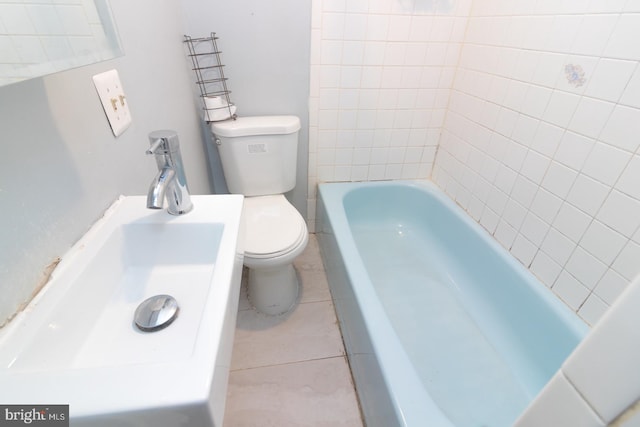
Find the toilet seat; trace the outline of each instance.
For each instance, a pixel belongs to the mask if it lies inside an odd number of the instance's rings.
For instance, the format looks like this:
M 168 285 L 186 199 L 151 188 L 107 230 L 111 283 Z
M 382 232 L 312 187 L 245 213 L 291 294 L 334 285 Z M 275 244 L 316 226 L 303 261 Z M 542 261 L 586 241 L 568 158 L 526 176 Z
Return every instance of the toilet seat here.
M 287 200 L 283 194 L 275 195 L 248 197 L 244 199 L 243 218 L 245 230 L 245 256 L 254 259 L 267 259 L 280 257 L 295 250 L 305 241 L 307 236 L 306 225 L 301 215 Z

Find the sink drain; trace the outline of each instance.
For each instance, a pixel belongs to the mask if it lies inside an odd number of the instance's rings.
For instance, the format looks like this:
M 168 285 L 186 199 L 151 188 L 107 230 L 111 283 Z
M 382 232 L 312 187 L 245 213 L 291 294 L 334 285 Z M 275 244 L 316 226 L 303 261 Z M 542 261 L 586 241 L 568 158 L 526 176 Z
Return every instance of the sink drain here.
M 179 312 L 179 307 L 176 299 L 169 295 L 157 295 L 147 299 L 140 304 L 136 310 L 134 316 L 134 320 L 137 327 L 144 332 L 154 332 L 165 328 L 171 324 L 177 317 Z

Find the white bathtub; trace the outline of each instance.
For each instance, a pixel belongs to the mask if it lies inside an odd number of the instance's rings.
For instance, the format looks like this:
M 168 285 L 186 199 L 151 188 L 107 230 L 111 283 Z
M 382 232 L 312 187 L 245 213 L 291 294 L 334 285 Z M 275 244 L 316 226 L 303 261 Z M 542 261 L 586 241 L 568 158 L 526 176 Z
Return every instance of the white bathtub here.
M 318 201 L 318 238 L 367 427 L 509 426 L 534 398 L 588 331 L 585 324 L 431 182 L 389 182 L 320 184 Z

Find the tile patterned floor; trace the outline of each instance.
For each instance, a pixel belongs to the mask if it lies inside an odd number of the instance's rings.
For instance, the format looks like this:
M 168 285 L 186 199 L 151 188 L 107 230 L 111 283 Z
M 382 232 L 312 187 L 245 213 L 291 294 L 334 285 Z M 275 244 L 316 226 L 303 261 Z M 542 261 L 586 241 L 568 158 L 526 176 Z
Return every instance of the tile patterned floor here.
M 363 427 L 358 404 L 349 369 L 316 239 L 312 233 L 306 250 L 294 263 L 301 282 L 301 291 L 298 304 L 289 314 L 275 317 L 265 316 L 252 309 L 246 297 L 246 286 L 242 288 L 241 293 L 224 423 L 228 427 Z

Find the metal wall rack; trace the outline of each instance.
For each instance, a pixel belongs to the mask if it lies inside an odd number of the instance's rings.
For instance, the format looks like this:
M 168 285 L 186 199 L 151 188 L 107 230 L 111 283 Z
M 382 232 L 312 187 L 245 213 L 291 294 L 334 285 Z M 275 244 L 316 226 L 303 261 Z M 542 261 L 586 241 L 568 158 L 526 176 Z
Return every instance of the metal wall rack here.
M 218 48 L 217 43 L 218 38 L 213 31 L 209 37 L 195 38 L 185 35 L 183 40 L 187 46 L 192 64 L 196 77 L 196 84 L 199 90 L 205 120 L 209 122 L 236 118 L 235 112 L 236 108 L 229 97 L 231 92 L 227 86 L 227 79 L 224 75 L 224 66 L 220 59 L 221 52 Z

